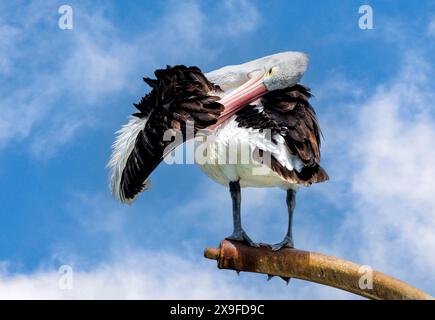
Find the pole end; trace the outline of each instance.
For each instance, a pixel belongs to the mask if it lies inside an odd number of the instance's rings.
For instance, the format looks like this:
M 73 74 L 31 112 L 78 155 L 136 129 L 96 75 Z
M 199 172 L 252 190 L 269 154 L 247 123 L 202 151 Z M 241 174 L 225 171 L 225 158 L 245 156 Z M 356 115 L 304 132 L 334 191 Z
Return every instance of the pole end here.
M 206 248 L 204 251 L 204 257 L 213 260 L 219 260 L 220 254 L 220 249 L 218 248 Z

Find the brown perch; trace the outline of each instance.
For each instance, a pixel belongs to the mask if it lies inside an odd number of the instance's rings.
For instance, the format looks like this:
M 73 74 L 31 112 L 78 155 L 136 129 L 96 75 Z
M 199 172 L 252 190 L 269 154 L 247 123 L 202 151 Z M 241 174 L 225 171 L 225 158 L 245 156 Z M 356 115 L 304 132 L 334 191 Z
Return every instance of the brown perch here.
M 272 251 L 269 246 L 263 245 L 258 248 L 254 248 L 242 242 L 223 240 L 218 248 L 206 248 L 204 254 L 206 258 L 218 261 L 218 268 L 239 271 L 252 272 L 289 278 L 296 278 L 338 288 L 370 299 L 383 300 L 420 300 L 433 299 L 433 297 L 406 283 L 377 271 L 373 271 L 373 289 L 361 289 L 359 283 L 363 274 L 359 272 L 361 266 L 351 262 L 322 254 L 287 248 L 282 249 L 277 252 Z

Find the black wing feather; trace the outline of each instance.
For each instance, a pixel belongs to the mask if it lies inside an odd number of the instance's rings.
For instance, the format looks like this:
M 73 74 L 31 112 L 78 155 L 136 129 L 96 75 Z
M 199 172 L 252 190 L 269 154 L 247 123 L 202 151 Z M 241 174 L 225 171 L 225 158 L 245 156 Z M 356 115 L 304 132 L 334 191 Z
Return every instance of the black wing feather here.
M 321 131 L 315 111 L 309 102 L 312 95 L 309 88 L 298 84 L 289 88 L 273 91 L 263 96 L 262 101 L 264 105 L 264 111 L 270 118 L 274 120 L 284 133 L 283 136 L 290 151 L 302 161 L 303 166 L 300 172 L 296 171 L 297 178 L 304 184 L 310 184 L 328 180 L 329 178 L 326 172 L 320 165 Z M 276 160 L 274 166 L 279 166 Z
M 320 165 L 321 132 L 315 112 L 308 100 L 312 95 L 307 87 L 298 84 L 292 87 L 281 90 L 272 91 L 263 96 L 261 100 L 263 107 L 263 111 L 261 111 L 253 105 L 246 107 L 238 112 L 236 120 L 240 127 L 271 130 L 272 138 L 276 134 L 280 134 L 285 140 L 287 146 L 291 153 L 297 156 L 302 162 L 303 166 L 300 171 L 289 170 L 278 162 L 272 155 L 271 158 L 271 168 L 285 179 L 293 183 L 307 185 L 328 180 L 329 178 L 326 172 Z
M 183 143 L 186 139 L 186 126 L 189 120 L 194 122 L 194 133 L 216 123 L 217 119 L 223 110 L 223 106 L 218 102 L 219 97 L 209 95 L 210 91 L 219 91 L 219 87 L 209 82 L 199 68 L 178 65 L 173 67 L 169 67 L 155 71 L 156 79 L 144 78 L 145 82 L 153 89 L 134 106 L 140 111 L 133 116 L 148 119 L 144 129 L 139 132 L 133 149 L 129 156 L 121 176 L 120 189 L 125 200 L 132 200 L 143 188 L 145 181 L 164 158 L 166 149 L 172 141 L 163 141 L 164 132 L 171 129 L 179 131 L 183 137 Z

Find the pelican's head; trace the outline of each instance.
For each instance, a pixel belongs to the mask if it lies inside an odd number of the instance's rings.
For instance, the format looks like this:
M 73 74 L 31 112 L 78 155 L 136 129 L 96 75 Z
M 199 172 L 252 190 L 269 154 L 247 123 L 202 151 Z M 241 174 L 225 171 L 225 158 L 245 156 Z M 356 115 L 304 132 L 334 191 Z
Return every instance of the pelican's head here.
M 226 92 L 220 102 L 225 106 L 225 108 L 219 119 L 217 124 L 220 124 L 236 113 L 240 109 L 256 100 L 268 92 L 285 88 L 290 87 L 298 83 L 306 70 L 308 63 L 308 58 L 303 52 L 284 52 L 257 59 L 240 65 L 228 66 L 206 74 L 207 78 L 218 85 Z
M 264 66 L 265 70 L 264 71 L 263 82 L 268 92 L 269 91 L 283 89 L 294 85 L 299 82 L 299 81 L 307 69 L 308 59 L 304 53 L 298 52 L 285 52 L 273 56 Z

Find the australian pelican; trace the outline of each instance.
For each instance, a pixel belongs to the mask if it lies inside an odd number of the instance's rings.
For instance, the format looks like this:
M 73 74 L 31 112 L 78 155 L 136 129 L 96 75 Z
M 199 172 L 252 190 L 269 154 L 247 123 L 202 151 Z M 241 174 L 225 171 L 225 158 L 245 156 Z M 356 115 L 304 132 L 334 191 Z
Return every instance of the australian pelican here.
M 196 67 L 177 66 L 155 71 L 156 79 L 144 78 L 145 82 L 153 89 L 134 105 L 138 110 L 119 131 L 108 166 L 111 170 L 110 187 L 115 198 L 125 203 L 131 203 L 149 184 L 149 176 L 167 154 L 177 146 L 169 139 L 164 139 L 165 132 L 177 130 L 183 135 L 180 144 L 190 138 L 185 135 L 187 124 L 192 122 L 194 133 L 204 132 L 214 138 L 208 143 L 205 154 L 206 161 L 198 162 L 202 170 L 215 181 L 229 187 L 233 205 L 233 215 L 234 231 L 227 239 L 246 241 L 253 246 L 259 246 L 250 239 L 242 227 L 240 213 L 241 187 L 278 187 L 285 190 L 289 217 L 288 231 L 283 241 L 272 246 L 273 251 L 285 246 L 293 248 L 292 229 L 292 219 L 297 188 L 328 180 L 328 175 L 320 165 L 320 139 L 321 133 L 315 112 L 308 101 L 311 96 L 310 89 L 298 83 L 307 68 L 308 60 L 305 54 L 298 52 L 283 52 L 238 65 L 232 65 L 204 74 Z M 236 156 L 237 162 L 218 161 L 231 147 L 248 149 L 251 162 L 240 162 L 240 156 Z

